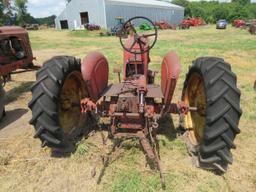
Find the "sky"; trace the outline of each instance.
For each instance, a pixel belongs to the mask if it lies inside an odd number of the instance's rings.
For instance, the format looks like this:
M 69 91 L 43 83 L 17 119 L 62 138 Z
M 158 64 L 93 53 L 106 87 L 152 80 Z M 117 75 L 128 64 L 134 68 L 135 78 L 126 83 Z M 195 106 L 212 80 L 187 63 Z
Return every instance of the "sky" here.
M 66 4 L 65 0 L 28 0 L 28 11 L 32 16 L 37 18 L 50 16 L 53 15 L 53 14 L 58 16 L 65 8 Z
M 28 0 L 28 12 L 33 16 L 37 18 L 40 17 L 45 17 L 53 15 L 53 14 L 57 16 L 64 10 L 66 5 L 66 1 L 64 0 Z M 222 1 L 230 1 L 228 0 L 219 0 Z M 252 0 L 252 2 L 256 2 L 256 0 Z M 197 0 L 189 0 L 192 1 L 199 1 Z

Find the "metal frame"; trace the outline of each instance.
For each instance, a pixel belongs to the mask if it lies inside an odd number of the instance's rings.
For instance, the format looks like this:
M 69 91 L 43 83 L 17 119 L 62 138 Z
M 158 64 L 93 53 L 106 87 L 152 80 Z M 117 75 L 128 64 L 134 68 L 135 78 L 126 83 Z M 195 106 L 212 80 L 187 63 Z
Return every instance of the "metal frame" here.
M 156 145 L 157 141 L 156 133 L 159 126 L 158 119 L 167 113 L 179 114 L 183 118 L 191 110 L 196 110 L 195 108 L 189 107 L 185 102 L 171 103 L 181 68 L 180 62 L 176 52 L 170 51 L 164 58 L 162 64 L 162 69 L 161 86 L 154 84 L 154 78 L 155 72 L 152 74 L 148 68 L 150 62 L 149 51 L 149 40 L 147 36 L 138 34 L 133 26 L 131 26 L 131 20 L 144 17 L 137 17 L 130 20 L 124 24 L 123 30 L 123 34 L 130 34 L 125 46 L 131 49 L 124 49 L 124 80 L 118 84 L 108 85 L 108 63 L 105 57 L 99 53 L 94 52 L 89 54 L 83 61 L 81 66 L 83 78 L 87 85 L 89 97 L 81 100 L 81 109 L 82 113 L 93 113 L 98 116 L 99 122 L 100 127 L 108 124 L 109 131 L 109 135 L 116 140 L 135 138 L 139 139 L 142 146 L 147 156 L 159 170 L 163 187 L 165 182 L 161 167 Z M 120 81 L 120 70 L 113 70 L 117 73 Z M 132 64 L 135 66 L 134 70 L 128 67 Z M 124 26 L 129 22 L 129 27 Z M 138 68 L 144 69 L 139 72 Z M 156 97 L 160 102 L 155 101 Z M 100 122 L 105 122 L 102 125 Z

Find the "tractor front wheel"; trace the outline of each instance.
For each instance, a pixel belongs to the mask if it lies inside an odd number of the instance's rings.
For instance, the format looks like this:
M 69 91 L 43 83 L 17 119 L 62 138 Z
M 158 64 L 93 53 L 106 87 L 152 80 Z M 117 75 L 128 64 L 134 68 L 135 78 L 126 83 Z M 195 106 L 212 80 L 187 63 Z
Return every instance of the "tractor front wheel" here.
M 197 111 L 191 111 L 184 117 L 182 125 L 185 130 L 185 139 L 189 153 L 194 157 L 197 166 L 207 169 L 216 170 L 223 172 L 227 170 L 228 164 L 232 164 L 233 160 L 230 150 L 235 148 L 234 140 L 236 136 L 241 131 L 238 127 L 239 120 L 242 113 L 240 106 L 240 92 L 236 85 L 237 80 L 236 75 L 232 72 L 229 64 L 225 63 L 223 59 L 211 57 L 207 57 L 203 58 L 200 58 L 193 62 L 185 81 L 182 96 L 182 100 L 191 107 L 196 107 Z
M 74 144 L 77 137 L 89 132 L 88 123 L 90 119 L 88 115 L 83 115 L 80 111 L 80 100 L 86 97 L 89 97 L 87 89 L 81 73 L 81 65 L 80 61 L 73 57 L 63 56 L 55 57 L 48 61 L 43 65 L 42 69 L 37 72 L 37 81 L 32 87 L 32 99 L 29 106 L 32 111 L 32 118 L 30 122 L 34 126 L 36 131 L 35 138 L 40 138 L 42 142 L 42 147 L 46 146 L 66 152 L 71 152 L 74 148 Z

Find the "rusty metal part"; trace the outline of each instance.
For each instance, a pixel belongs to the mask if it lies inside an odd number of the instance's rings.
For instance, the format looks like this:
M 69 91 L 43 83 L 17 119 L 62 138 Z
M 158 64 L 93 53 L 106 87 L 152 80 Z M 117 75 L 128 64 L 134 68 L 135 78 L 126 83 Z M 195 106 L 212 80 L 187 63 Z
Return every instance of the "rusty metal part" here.
M 106 169 L 111 162 L 112 161 L 114 161 L 113 157 L 114 153 L 118 151 L 118 149 L 120 149 L 122 145 L 122 140 L 119 140 L 117 139 L 113 141 L 113 145 L 111 150 L 107 153 L 105 153 L 105 149 L 104 148 L 106 148 L 106 141 L 103 140 L 103 147 L 101 150 L 102 152 L 99 157 L 99 158 L 96 159 L 97 160 L 96 164 L 98 165 L 98 163 L 99 159 L 101 159 L 103 164 L 103 166 L 100 172 L 99 176 L 97 180 L 97 184 L 100 184 L 101 181 Z M 95 177 L 96 175 L 96 165 L 95 165 L 92 170 L 91 173 L 92 177 Z
M 171 51 L 164 57 L 162 64 L 162 69 L 161 86 L 164 97 L 164 101 L 165 105 L 169 105 L 172 100 L 173 95 L 175 90 L 176 84 L 179 77 L 180 72 L 181 68 L 180 62 L 179 58 L 175 52 Z
M 163 189 L 164 187 L 165 189 L 165 179 L 161 165 L 160 160 L 158 156 L 156 141 L 156 136 L 155 132 L 153 135 L 153 129 L 148 130 L 150 134 L 149 138 L 142 132 L 144 131 L 139 131 L 136 133 L 119 133 L 115 134 L 115 138 L 120 139 L 124 139 L 124 138 L 128 139 L 135 138 L 139 139 L 140 142 L 143 149 L 147 156 L 155 165 L 159 171 L 160 173 L 160 177 Z
M 92 101 L 91 102 L 90 98 L 85 98 L 80 101 L 81 113 L 86 113 L 91 111 L 96 110 L 97 105 Z
M 88 88 L 88 91 L 90 95 L 90 99 L 95 102 L 100 98 L 103 91 L 107 88 L 108 82 L 108 77 L 109 73 L 108 62 L 106 58 L 101 54 L 97 52 L 90 52 L 83 60 L 81 66 L 82 75 L 85 82 Z
M 137 103 L 138 101 L 137 97 L 127 97 L 121 96 L 123 97 L 119 97 L 117 103 L 117 107 L 116 111 L 119 112 L 130 113 L 134 113 L 138 112 L 138 107 Z
M 138 137 L 140 140 L 142 146 L 148 157 L 149 158 L 154 161 L 155 159 L 155 154 L 151 145 L 150 144 L 149 140 L 148 140 L 143 132 L 138 132 Z
M 165 183 L 165 179 L 161 165 L 160 160 L 160 155 L 158 151 L 157 150 L 157 146 L 159 147 L 156 142 L 157 142 L 156 131 L 157 126 L 158 128 L 158 124 L 156 127 L 149 127 L 149 130 L 150 140 L 154 154 L 154 160 L 158 169 L 160 173 L 160 178 L 162 186 L 162 187 L 164 190 L 166 186 Z
M 131 117 L 140 117 L 140 114 L 136 113 L 115 113 L 111 116 L 118 117 L 124 117 L 122 116 Z
M 147 86 L 147 91 L 145 97 L 148 98 L 160 98 L 160 99 L 164 98 L 163 94 L 161 90 L 161 87 L 157 85 L 149 84 Z M 108 86 L 108 87 L 103 94 L 103 96 L 107 97 L 116 96 L 120 95 L 120 92 L 122 92 L 123 84 L 112 84 Z M 133 92 L 136 90 L 133 88 L 128 92 Z
M 121 69 L 117 68 L 114 68 L 113 72 L 118 74 L 119 83 L 121 83 L 121 74 L 120 76 L 121 72 Z
M 20 60 L 12 62 L 8 64 L 2 65 L 0 65 L 0 76 L 3 76 L 19 69 L 23 67 L 21 66 L 24 66 L 28 61 L 32 61 L 35 59 L 30 57 L 28 58 L 27 58 L 24 60 Z M 21 72 L 27 72 L 32 70 L 29 69 L 28 70 L 24 70 Z
M 88 96 L 88 94 L 84 81 L 83 81 L 81 73 L 77 71 L 70 73 L 66 78 L 60 93 L 59 105 L 59 112 L 58 114 L 61 127 L 62 127 L 65 134 L 68 135 L 72 132 L 75 127 L 83 126 L 84 118 L 80 111 L 80 107 L 79 103 L 82 98 Z
M 153 105 L 146 105 L 145 110 L 145 117 L 149 118 L 153 118 L 155 113 L 155 109 Z

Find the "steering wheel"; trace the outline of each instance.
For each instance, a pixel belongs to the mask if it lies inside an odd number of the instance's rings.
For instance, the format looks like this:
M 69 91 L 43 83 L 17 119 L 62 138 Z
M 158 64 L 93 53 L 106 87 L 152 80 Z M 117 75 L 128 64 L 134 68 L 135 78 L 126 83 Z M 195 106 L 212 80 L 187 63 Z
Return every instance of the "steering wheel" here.
M 125 22 L 122 27 L 122 34 L 125 34 L 119 36 L 121 45 L 122 45 L 123 49 L 130 53 L 135 54 L 142 54 L 150 51 L 154 46 L 157 40 L 158 35 L 157 28 L 153 22 L 149 19 L 145 17 L 139 16 L 135 17 L 134 17 Z M 151 29 L 148 33 L 144 34 L 139 34 L 135 28 L 134 24 L 141 24 L 145 25 L 145 23 L 150 27 L 150 26 L 153 27 L 153 33 Z M 133 36 L 133 41 L 129 47 L 126 46 L 128 40 L 127 39 L 127 34 L 130 34 L 130 37 Z M 140 51 L 134 51 L 133 49 L 136 44 L 138 44 L 140 47 Z M 141 49 L 148 43 L 144 41 L 147 39 L 151 42 L 146 46 L 148 48 L 144 49 Z M 139 22 L 138 22 L 138 20 L 141 20 L 145 22 Z M 150 41 L 150 39 L 151 37 L 153 41 Z

